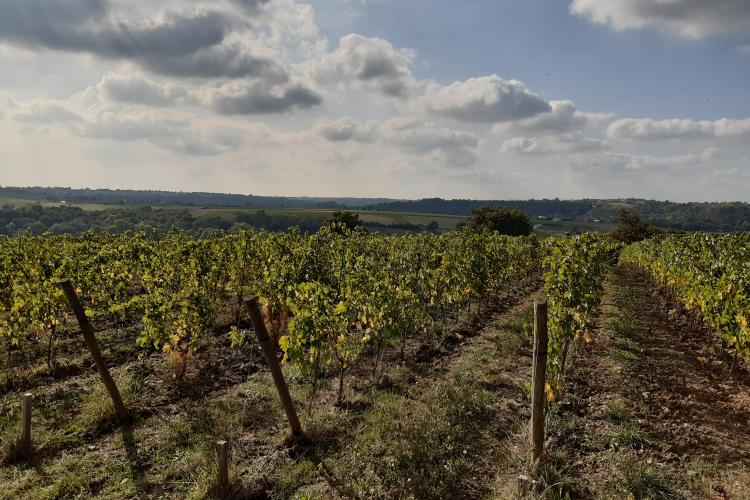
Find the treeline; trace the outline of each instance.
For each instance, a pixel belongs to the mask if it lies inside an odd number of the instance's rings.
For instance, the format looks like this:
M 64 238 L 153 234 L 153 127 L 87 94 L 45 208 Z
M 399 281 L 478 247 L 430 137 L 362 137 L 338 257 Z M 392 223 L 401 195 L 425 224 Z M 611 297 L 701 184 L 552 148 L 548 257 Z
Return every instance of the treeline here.
M 253 212 L 235 212 L 227 211 L 221 214 L 198 216 L 185 209 L 157 209 L 149 206 L 90 211 L 71 206 L 49 207 L 30 205 L 17 208 L 7 205 L 0 208 L 0 235 L 11 236 L 28 232 L 34 235 L 41 235 L 46 233 L 80 235 L 90 230 L 103 233 L 115 233 L 143 231 L 149 233 L 178 229 L 199 237 L 214 231 L 236 232 L 243 229 L 260 229 L 275 232 L 282 232 L 296 226 L 304 233 L 316 232 L 326 221 L 325 215 L 297 213 L 288 215 L 282 214 L 272 215 L 261 209 Z M 407 223 L 384 224 L 380 223 L 362 223 L 366 229 L 383 232 L 404 232 L 439 231 L 439 225 L 434 222 L 426 226 Z
M 18 208 L 7 206 L 0 208 L 0 234 L 10 236 L 27 232 L 37 235 L 46 233 L 79 235 L 90 230 L 105 233 L 121 233 L 127 231 L 159 232 L 175 228 L 189 233 L 194 236 L 200 236 L 216 230 L 231 231 L 253 228 L 271 231 L 284 231 L 294 226 L 299 226 L 303 232 L 315 232 L 323 222 L 320 218 L 297 216 L 270 216 L 262 210 L 251 214 L 240 212 L 226 216 L 211 216 L 197 217 L 187 210 L 181 209 L 154 209 L 148 206 L 97 211 L 87 211 L 77 207 L 43 207 L 37 204 Z
M 390 200 L 386 199 L 352 198 L 323 198 L 262 196 L 199 192 L 175 192 L 150 190 L 77 189 L 62 187 L 7 187 L 0 187 L 0 197 L 6 197 L 54 202 L 83 203 L 96 203 L 112 205 L 176 205 L 191 206 L 256 208 L 260 207 L 275 208 L 327 208 L 358 207 Z
M 585 214 L 594 207 L 594 202 L 590 200 L 571 201 L 563 200 L 519 200 L 515 201 L 491 200 L 479 200 L 459 199 L 447 200 L 439 198 L 430 198 L 413 201 L 395 201 L 376 204 L 366 207 L 371 210 L 432 213 L 450 215 L 469 215 L 471 210 L 486 206 L 497 206 L 512 210 L 516 209 L 524 212 L 531 217 L 543 216 L 552 218 L 557 217 L 569 219 L 575 219 Z
M 480 201 L 476 200 L 446 200 L 437 198 L 423 200 L 391 202 L 371 206 L 367 209 L 386 211 L 419 212 L 455 215 L 468 215 L 473 209 L 483 206 L 499 206 L 510 209 L 519 209 L 533 218 L 542 217 L 575 220 L 599 220 L 613 223 L 619 221 L 619 209 L 626 208 L 637 211 L 645 221 L 663 228 L 691 231 L 715 231 L 719 232 L 742 231 L 750 231 L 750 204 L 741 202 L 720 202 L 714 203 L 702 202 L 679 203 L 637 199 L 607 200 L 573 200 Z
M 128 231 L 150 231 L 174 227 L 194 233 L 200 226 L 198 219 L 186 210 L 156 210 L 149 207 L 128 208 L 100 211 L 86 211 L 78 207 L 43 207 L 38 204 L 21 207 L 3 206 L 0 210 L 0 234 L 11 235 L 27 232 L 37 235 L 45 233 L 78 235 L 90 230 L 101 232 L 118 233 Z
M 538 218 L 617 223 L 620 208 L 627 208 L 640 213 L 644 220 L 659 227 L 691 231 L 750 231 L 750 204 L 741 202 L 703 203 L 679 203 L 638 199 L 594 199 L 572 200 L 547 199 L 535 200 L 482 200 L 430 198 L 410 201 L 404 200 L 353 198 L 316 198 L 272 197 L 216 193 L 151 191 L 30 187 L 0 187 L 0 198 L 11 198 L 74 204 L 96 203 L 122 208 L 140 206 L 165 207 L 179 212 L 179 207 L 278 208 L 364 209 L 377 211 L 421 213 L 468 216 L 472 210 L 485 206 L 501 207 L 511 210 L 521 210 L 534 220 Z M 282 228 L 285 224 L 296 225 L 313 230 L 316 224 L 314 216 L 305 221 L 305 215 L 275 216 L 269 221 L 261 215 L 258 221 L 247 222 L 255 227 Z M 389 226 L 385 229 L 412 231 L 423 228 Z M 226 219 L 222 222 L 217 219 L 212 222 L 224 226 Z
M 636 208 L 648 221 L 658 226 L 690 231 L 719 231 L 723 232 L 736 231 L 750 231 L 750 204 L 738 202 L 712 203 L 687 203 L 681 204 L 650 201 L 642 201 Z

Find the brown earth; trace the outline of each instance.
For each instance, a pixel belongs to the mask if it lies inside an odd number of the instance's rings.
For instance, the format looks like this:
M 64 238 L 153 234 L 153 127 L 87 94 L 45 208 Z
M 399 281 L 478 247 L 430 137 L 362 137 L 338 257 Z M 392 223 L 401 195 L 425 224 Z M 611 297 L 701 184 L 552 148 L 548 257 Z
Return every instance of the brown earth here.
M 578 346 L 567 377 L 567 394 L 553 419 L 553 446 L 558 445 L 567 468 L 564 472 L 570 483 L 569 490 L 574 496 L 616 498 L 626 495 L 637 498 L 750 498 L 750 374 L 742 368 L 731 370 L 732 359 L 717 355 L 704 332 L 692 327 L 693 322 L 670 303 L 644 276 L 630 268 L 618 267 L 609 277 L 600 320 L 600 327 L 592 342 Z

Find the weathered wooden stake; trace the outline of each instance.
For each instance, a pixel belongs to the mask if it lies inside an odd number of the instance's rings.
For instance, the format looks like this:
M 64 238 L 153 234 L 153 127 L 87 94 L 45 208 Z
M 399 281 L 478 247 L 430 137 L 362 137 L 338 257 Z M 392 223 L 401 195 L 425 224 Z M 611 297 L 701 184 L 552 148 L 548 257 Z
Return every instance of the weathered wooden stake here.
M 229 484 L 229 445 L 227 441 L 216 441 L 216 448 L 218 464 L 218 482 L 222 491 L 226 490 Z
M 21 446 L 25 449 L 30 449 L 32 444 L 31 435 L 32 409 L 32 405 L 33 397 L 31 393 L 24 393 L 22 400 L 22 412 L 23 428 L 21 440 Z
M 268 334 L 258 302 L 257 297 L 251 296 L 246 303 L 258 340 L 261 345 L 265 359 L 269 367 L 275 385 L 291 428 L 293 437 L 296 438 L 304 438 L 299 420 L 278 360 L 275 347 Z
M 77 319 L 88 348 L 94 360 L 101 378 L 112 400 L 119 422 L 123 423 L 127 422 L 127 413 L 117 386 L 112 378 L 100 351 L 94 332 L 93 328 L 86 315 L 73 286 L 69 280 L 64 280 L 60 284 L 64 291 L 68 301 Z
M 546 300 L 534 302 L 534 337 L 532 379 L 532 410 L 530 426 L 531 443 L 533 448 L 532 460 L 535 464 L 543 452 L 545 408 L 545 393 L 548 340 L 547 323 L 547 317 L 548 305 Z

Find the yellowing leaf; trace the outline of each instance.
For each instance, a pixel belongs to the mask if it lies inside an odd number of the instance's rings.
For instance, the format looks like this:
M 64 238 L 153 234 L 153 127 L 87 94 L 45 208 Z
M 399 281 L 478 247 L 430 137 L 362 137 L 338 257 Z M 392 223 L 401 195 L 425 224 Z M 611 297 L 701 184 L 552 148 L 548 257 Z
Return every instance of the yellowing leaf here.
M 553 389 L 549 383 L 545 383 L 545 393 L 548 401 L 553 402 L 556 400 L 555 394 Z
M 342 314 L 346 312 L 346 304 L 342 301 L 340 301 L 336 306 L 334 312 L 337 314 Z

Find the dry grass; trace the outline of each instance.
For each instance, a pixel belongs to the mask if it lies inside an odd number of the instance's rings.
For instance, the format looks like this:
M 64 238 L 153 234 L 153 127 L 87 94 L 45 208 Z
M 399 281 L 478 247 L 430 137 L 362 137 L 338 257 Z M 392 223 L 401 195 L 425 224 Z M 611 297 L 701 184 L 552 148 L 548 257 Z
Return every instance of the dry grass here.
M 98 433 L 113 428 L 118 422 L 117 414 L 112 400 L 103 383 L 97 379 L 91 392 L 83 399 L 80 409 L 80 423 L 86 431 Z M 112 376 L 117 386 L 126 409 L 132 415 L 135 411 L 143 393 L 143 388 L 138 382 L 124 367 L 113 371 Z

